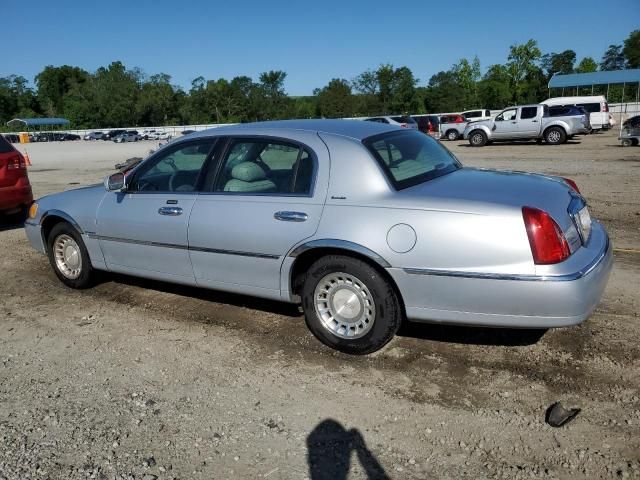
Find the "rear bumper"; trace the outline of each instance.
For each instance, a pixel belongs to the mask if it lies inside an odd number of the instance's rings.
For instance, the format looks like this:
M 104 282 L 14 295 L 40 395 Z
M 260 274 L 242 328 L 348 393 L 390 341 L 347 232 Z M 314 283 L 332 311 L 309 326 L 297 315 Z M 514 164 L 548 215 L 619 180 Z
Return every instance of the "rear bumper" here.
M 22 206 L 27 206 L 33 202 L 33 198 L 31 186 L 27 184 L 28 185 L 23 185 L 0 188 L 0 210 L 7 210 L 16 208 Z
M 405 304 L 408 319 L 416 321 L 516 328 L 549 328 L 576 325 L 586 320 L 597 306 L 605 289 L 613 263 L 612 247 L 605 230 L 598 224 L 588 245 L 589 257 L 574 271 L 557 275 L 499 275 L 464 272 L 436 272 L 428 270 L 389 268 L 389 272 L 397 283 Z

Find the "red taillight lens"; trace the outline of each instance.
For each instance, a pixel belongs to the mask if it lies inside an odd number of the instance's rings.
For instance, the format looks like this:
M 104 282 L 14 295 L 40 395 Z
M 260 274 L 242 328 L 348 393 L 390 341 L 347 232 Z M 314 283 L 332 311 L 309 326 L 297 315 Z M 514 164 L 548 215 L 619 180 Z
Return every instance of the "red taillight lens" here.
M 407 124 L 406 123 L 402 123 L 399 125 L 403 128 L 407 128 Z
M 543 211 L 532 207 L 523 207 L 522 210 L 524 221 L 535 264 L 552 264 L 560 262 L 569 257 L 570 253 L 568 244 L 560 228 L 550 215 Z
M 574 190 L 578 193 L 580 193 L 580 191 L 575 181 L 572 180 L 567 178 L 563 178 L 564 181 Z
M 601 112 L 609 112 L 608 102 L 601 102 Z

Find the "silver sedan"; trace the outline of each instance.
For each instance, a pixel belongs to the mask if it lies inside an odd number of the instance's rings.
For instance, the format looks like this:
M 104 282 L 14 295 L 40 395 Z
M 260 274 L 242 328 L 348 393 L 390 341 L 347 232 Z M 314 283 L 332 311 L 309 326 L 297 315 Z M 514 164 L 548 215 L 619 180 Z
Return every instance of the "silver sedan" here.
M 557 177 L 466 168 L 441 144 L 420 132 L 372 122 L 336 120 L 309 120 L 245 124 L 194 133 L 165 146 L 127 173 L 113 173 L 100 185 L 50 195 L 35 202 L 24 228 L 34 248 L 47 255 L 58 278 L 71 288 L 87 288 L 97 269 L 302 304 L 308 327 L 318 339 L 333 348 L 353 354 L 371 353 L 389 342 L 404 320 L 522 328 L 568 327 L 584 321 L 598 305 L 612 267 L 612 249 L 605 228 L 590 217 L 587 204 L 572 181 Z

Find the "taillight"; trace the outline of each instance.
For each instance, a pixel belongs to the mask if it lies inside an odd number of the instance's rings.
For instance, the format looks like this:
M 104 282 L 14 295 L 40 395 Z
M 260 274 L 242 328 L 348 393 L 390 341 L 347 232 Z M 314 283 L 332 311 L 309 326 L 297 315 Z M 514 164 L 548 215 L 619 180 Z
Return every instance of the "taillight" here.
M 407 128 L 407 124 L 406 123 L 402 123 L 399 125 L 403 128 Z
M 608 102 L 601 102 L 601 112 L 609 112 Z
M 18 153 L 17 155 L 10 157 L 8 161 L 7 168 L 9 170 L 21 169 L 25 169 L 26 167 L 25 161 L 23 156 L 22 155 Z
M 560 228 L 547 212 L 531 207 L 523 207 L 522 212 L 533 257 L 535 264 L 552 264 L 560 262 L 569 257 L 570 253 L 568 244 Z
M 572 180 L 568 178 L 563 178 L 564 182 L 567 184 L 574 190 L 578 193 L 580 193 L 580 191 L 575 181 Z

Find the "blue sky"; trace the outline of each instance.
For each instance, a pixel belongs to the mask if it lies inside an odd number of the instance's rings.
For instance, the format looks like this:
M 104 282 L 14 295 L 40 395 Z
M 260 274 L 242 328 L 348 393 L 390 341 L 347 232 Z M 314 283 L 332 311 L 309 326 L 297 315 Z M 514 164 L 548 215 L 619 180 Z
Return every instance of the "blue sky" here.
M 192 80 L 199 75 L 209 79 L 247 75 L 257 79 L 260 72 L 271 69 L 287 71 L 286 90 L 290 95 L 307 95 L 336 77 L 351 79 L 363 71 L 385 63 L 409 67 L 424 85 L 434 73 L 447 69 L 461 58 L 479 56 L 483 70 L 490 65 L 506 61 L 509 45 L 535 38 L 544 53 L 573 49 L 579 57 L 592 56 L 598 61 L 609 44 L 622 42 L 632 30 L 640 28 L 640 0 L 582 0 L 578 2 L 501 0 L 473 1 L 385 1 L 369 0 L 261 1 L 113 0 L 100 2 L 65 0 L 28 1 L 2 0 L 4 52 L 0 68 L 0 76 L 19 74 L 30 80 L 46 65 L 75 65 L 90 71 L 120 59 L 128 68 L 141 67 L 148 75 L 162 72 L 172 75 L 172 82 L 188 90 Z

